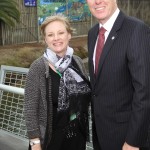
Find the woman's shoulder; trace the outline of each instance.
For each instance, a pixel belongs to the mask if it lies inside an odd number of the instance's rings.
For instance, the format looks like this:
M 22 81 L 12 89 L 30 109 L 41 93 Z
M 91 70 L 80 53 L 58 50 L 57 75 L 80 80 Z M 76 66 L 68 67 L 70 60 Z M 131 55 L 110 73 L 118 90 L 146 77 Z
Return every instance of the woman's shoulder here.
M 33 61 L 33 63 L 31 65 L 29 70 L 36 70 L 34 71 L 43 70 L 45 67 L 45 60 L 43 56 L 40 57 Z
M 73 59 L 80 68 L 82 71 L 83 64 L 82 60 L 79 56 L 75 55 L 73 55 Z
M 82 59 L 78 56 L 77 55 L 73 55 L 73 59 L 77 62 L 78 62 L 82 63 Z
M 76 63 L 80 69 L 80 71 L 81 71 L 83 75 L 87 76 L 87 71 L 84 64 L 82 60 L 79 56 L 75 55 L 73 55 L 73 58 Z
M 43 56 L 40 56 L 40 57 L 33 61 L 31 65 L 31 66 L 36 65 L 42 64 L 43 62 Z

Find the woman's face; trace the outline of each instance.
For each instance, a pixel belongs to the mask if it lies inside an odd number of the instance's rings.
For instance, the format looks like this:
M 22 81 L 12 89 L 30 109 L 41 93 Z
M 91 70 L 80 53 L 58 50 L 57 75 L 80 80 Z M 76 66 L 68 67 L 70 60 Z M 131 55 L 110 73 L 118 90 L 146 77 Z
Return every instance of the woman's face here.
M 65 55 L 69 41 L 71 38 L 71 34 L 67 32 L 65 25 L 60 21 L 54 21 L 50 23 L 46 26 L 45 31 L 45 41 L 48 46 L 48 48 L 49 48 L 54 52 L 61 57 L 63 57 Z

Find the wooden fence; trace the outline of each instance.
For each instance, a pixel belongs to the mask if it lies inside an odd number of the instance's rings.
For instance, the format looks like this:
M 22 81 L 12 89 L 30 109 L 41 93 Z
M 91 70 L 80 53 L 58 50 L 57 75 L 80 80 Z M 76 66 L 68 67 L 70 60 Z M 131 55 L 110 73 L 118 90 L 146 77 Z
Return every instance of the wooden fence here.
M 1 24 L 2 33 L 1 37 L 1 41 L 0 44 L 3 45 L 7 45 L 23 43 L 27 42 L 38 41 L 38 35 L 37 28 L 38 30 L 37 17 L 37 11 L 36 7 L 25 7 L 23 3 L 23 0 L 15 0 L 18 4 L 19 9 L 21 14 L 20 23 L 16 23 L 15 27 L 13 29 L 12 27 L 10 28 L 7 26 L 3 24 Z
M 41 36 L 38 27 L 37 7 L 25 7 L 23 3 L 23 0 L 16 0 L 19 5 L 20 6 L 18 6 L 21 13 L 21 18 L 20 23 L 16 23 L 16 26 L 13 28 L 9 28 L 3 24 L 1 22 L 0 27 L 0 45 L 5 45 L 18 44 L 30 42 L 39 42 L 41 38 L 39 37 Z M 124 11 L 125 13 L 129 15 L 134 16 L 145 21 L 146 23 L 150 25 L 150 12 L 149 14 L 150 8 L 150 0 L 118 0 L 118 4 L 120 9 Z M 74 36 L 80 36 L 87 35 L 88 30 L 96 23 L 96 21 L 92 16 L 91 19 L 87 21 L 73 22 L 71 23 L 74 28 L 75 28 L 77 32 Z

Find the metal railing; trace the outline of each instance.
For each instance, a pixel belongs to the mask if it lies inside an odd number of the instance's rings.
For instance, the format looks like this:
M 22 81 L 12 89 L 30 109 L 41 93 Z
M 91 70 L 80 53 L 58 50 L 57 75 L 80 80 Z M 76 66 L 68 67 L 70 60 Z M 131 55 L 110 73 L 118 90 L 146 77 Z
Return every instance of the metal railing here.
M 24 90 L 27 72 L 28 72 L 28 68 L 23 68 L 19 67 L 7 66 L 3 65 L 1 66 L 0 77 L 0 120 L 0 129 L 8 132 L 21 137 L 26 138 L 27 138 L 27 134 L 25 121 L 23 113 L 24 97 Z
M 22 88 L 14 87 L 2 84 L 0 84 L 0 90 L 7 91 L 8 92 L 15 93 L 20 95 L 24 95 L 24 89 Z
M 0 129 L 8 132 L 15 135 L 25 139 L 27 139 L 27 133 L 24 116 L 23 114 L 24 94 L 24 89 L 26 77 L 28 70 L 27 68 L 14 67 L 8 66 L 1 66 L 1 70 L 0 75 L 1 78 L 0 83 Z M 93 150 L 92 144 L 93 143 L 89 142 L 87 144 L 87 150 Z M 91 122 L 90 124 L 90 130 L 91 128 Z

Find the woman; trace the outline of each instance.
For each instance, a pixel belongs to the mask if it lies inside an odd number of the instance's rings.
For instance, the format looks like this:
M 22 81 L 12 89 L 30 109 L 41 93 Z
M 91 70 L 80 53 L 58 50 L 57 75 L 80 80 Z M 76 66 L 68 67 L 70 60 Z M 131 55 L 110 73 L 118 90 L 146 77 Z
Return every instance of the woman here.
M 27 128 L 28 135 L 30 140 L 30 149 L 35 150 L 86 150 L 86 143 L 88 132 L 88 109 L 90 98 L 90 90 L 88 78 L 87 78 L 85 69 L 80 58 L 74 55 L 73 54 L 73 49 L 68 46 L 70 40 L 73 32 L 73 30 L 70 26 L 69 22 L 65 16 L 59 15 L 47 17 L 41 26 L 41 31 L 45 41 L 47 47 L 44 53 L 40 58 L 33 62 L 29 70 L 26 83 L 25 92 L 25 116 Z

